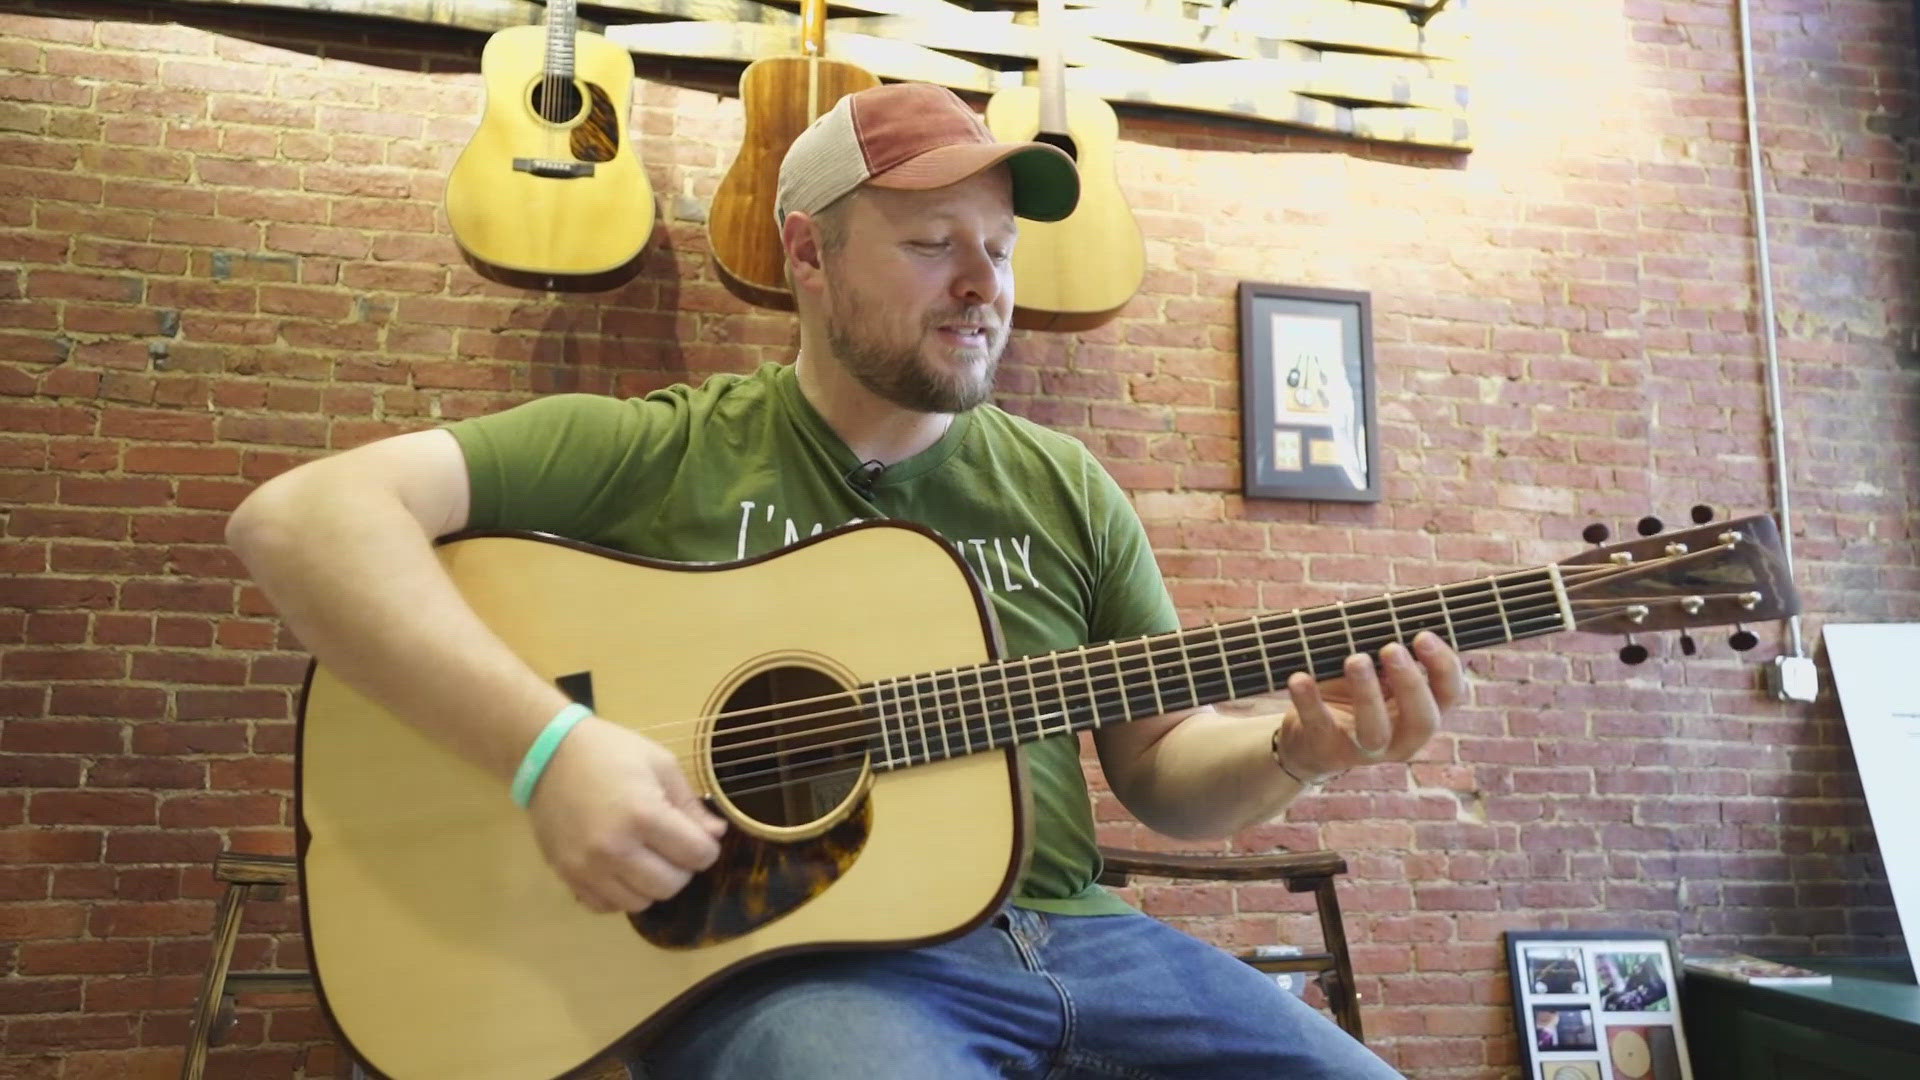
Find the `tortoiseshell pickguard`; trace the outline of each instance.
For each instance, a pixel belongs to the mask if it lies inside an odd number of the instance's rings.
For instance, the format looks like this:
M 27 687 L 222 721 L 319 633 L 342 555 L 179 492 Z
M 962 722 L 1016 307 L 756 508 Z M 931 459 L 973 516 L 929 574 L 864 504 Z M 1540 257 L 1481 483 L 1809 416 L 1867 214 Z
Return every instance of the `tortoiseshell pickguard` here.
M 736 938 L 799 908 L 829 888 L 855 861 L 870 834 L 871 800 L 863 797 L 847 818 L 822 835 L 806 841 L 776 843 L 760 839 L 735 826 L 722 839 L 720 857 L 710 869 L 694 876 L 683 890 L 670 899 L 628 917 L 639 935 L 660 948 L 697 948 Z
M 606 91 L 596 84 L 586 83 L 586 88 L 590 96 L 589 114 L 572 128 L 570 135 L 570 150 L 576 160 L 587 162 L 603 162 L 612 160 L 616 156 L 620 136 L 618 116 L 613 103 Z

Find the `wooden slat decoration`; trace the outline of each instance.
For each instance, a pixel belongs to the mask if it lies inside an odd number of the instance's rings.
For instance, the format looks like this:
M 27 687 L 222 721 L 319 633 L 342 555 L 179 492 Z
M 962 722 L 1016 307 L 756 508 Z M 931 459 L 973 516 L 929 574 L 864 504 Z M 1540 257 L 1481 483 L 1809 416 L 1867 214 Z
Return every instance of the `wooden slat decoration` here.
M 1464 150 L 1471 148 L 1466 69 L 1470 0 L 1072 0 L 1058 27 L 1070 84 L 1120 105 L 1217 114 L 1371 140 Z M 980 94 L 1034 80 L 1042 33 L 1027 0 L 832 0 L 826 51 L 891 80 L 924 80 Z M 798 51 L 798 17 L 791 8 L 755 0 L 582 0 L 583 23 L 638 54 L 739 63 Z M 481 32 L 543 21 L 545 8 L 538 0 L 174 0 L 178 3 L 291 9 L 403 20 Z
M 487 33 L 515 26 L 542 23 L 545 17 L 545 5 L 527 0 L 172 0 L 180 6 L 228 6 L 287 9 L 327 14 L 380 18 Z M 592 25 L 582 19 L 583 29 Z

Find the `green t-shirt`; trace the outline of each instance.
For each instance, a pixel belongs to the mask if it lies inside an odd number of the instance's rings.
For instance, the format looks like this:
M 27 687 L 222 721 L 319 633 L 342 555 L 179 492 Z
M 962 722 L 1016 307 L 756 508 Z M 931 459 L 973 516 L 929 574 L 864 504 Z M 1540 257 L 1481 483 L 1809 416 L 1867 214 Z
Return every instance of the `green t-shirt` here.
M 751 375 L 718 375 L 696 389 L 681 384 L 631 401 L 584 394 L 557 395 L 449 426 L 465 455 L 471 479 L 470 528 L 537 530 L 672 562 L 718 562 L 754 557 L 851 521 L 887 517 L 922 523 L 952 543 L 994 605 L 1009 657 L 1177 629 L 1177 618 L 1139 520 L 1116 483 L 1080 442 L 987 405 L 958 416 L 935 446 L 885 469 L 864 497 L 846 479 L 860 462 L 800 393 L 792 367 L 769 363 Z M 1030 744 L 1023 751 L 1035 815 L 1034 850 L 1015 902 L 1058 913 L 1089 914 L 1128 910 L 1096 883 L 1099 860 L 1077 736 L 1065 735 Z

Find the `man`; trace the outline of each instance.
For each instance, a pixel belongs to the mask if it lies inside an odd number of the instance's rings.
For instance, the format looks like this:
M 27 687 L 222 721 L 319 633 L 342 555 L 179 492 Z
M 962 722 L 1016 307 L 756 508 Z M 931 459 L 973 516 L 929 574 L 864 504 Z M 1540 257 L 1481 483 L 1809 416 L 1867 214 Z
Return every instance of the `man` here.
M 542 852 L 583 906 L 600 913 L 633 912 L 673 895 L 713 859 L 726 822 L 704 805 L 671 753 L 645 736 L 582 711 L 516 659 L 467 607 L 432 557 L 430 540 L 467 527 L 537 528 L 661 558 L 704 562 L 760 555 L 824 527 L 873 516 L 916 519 L 968 551 L 997 551 L 986 583 L 1012 655 L 1176 629 L 1176 618 L 1140 524 L 1117 486 L 1079 443 L 985 405 L 1009 326 L 1016 215 L 1051 221 L 1072 212 L 1079 186 L 1069 158 L 1042 144 L 997 144 L 961 100 L 941 88 L 906 83 L 847 97 L 796 141 L 781 170 L 778 217 L 801 328 L 796 361 L 629 401 L 567 394 L 440 430 L 403 435 L 309 464 L 267 483 L 235 513 L 228 536 L 285 619 L 332 671 L 494 774 L 525 803 Z M 754 969 L 707 998 L 646 1053 L 654 1077 L 1389 1077 L 1392 1071 L 1317 1013 L 1231 957 L 1135 912 L 1100 889 L 1087 794 L 1074 737 L 1037 742 L 1023 752 L 1038 822 L 1030 866 L 1010 906 L 972 934 L 923 950 L 798 958 Z M 1288 703 L 1166 716 L 1102 729 L 1095 740 L 1112 790 L 1147 824 L 1177 837 L 1219 836 L 1271 817 L 1304 788 L 1353 766 L 1415 754 L 1462 686 L 1456 658 L 1435 636 L 1348 661 L 1345 678 L 1325 685 L 1295 675 Z

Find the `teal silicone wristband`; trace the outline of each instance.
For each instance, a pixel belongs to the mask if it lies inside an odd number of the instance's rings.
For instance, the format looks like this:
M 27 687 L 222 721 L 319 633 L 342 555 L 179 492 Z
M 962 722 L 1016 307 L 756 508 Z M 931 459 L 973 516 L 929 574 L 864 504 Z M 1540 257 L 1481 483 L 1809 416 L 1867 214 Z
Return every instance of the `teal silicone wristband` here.
M 583 704 L 573 703 L 561 709 L 546 725 L 526 752 L 512 782 L 511 792 L 514 803 L 524 809 L 529 805 L 535 789 L 550 760 L 562 741 L 579 722 L 592 714 L 592 710 Z

